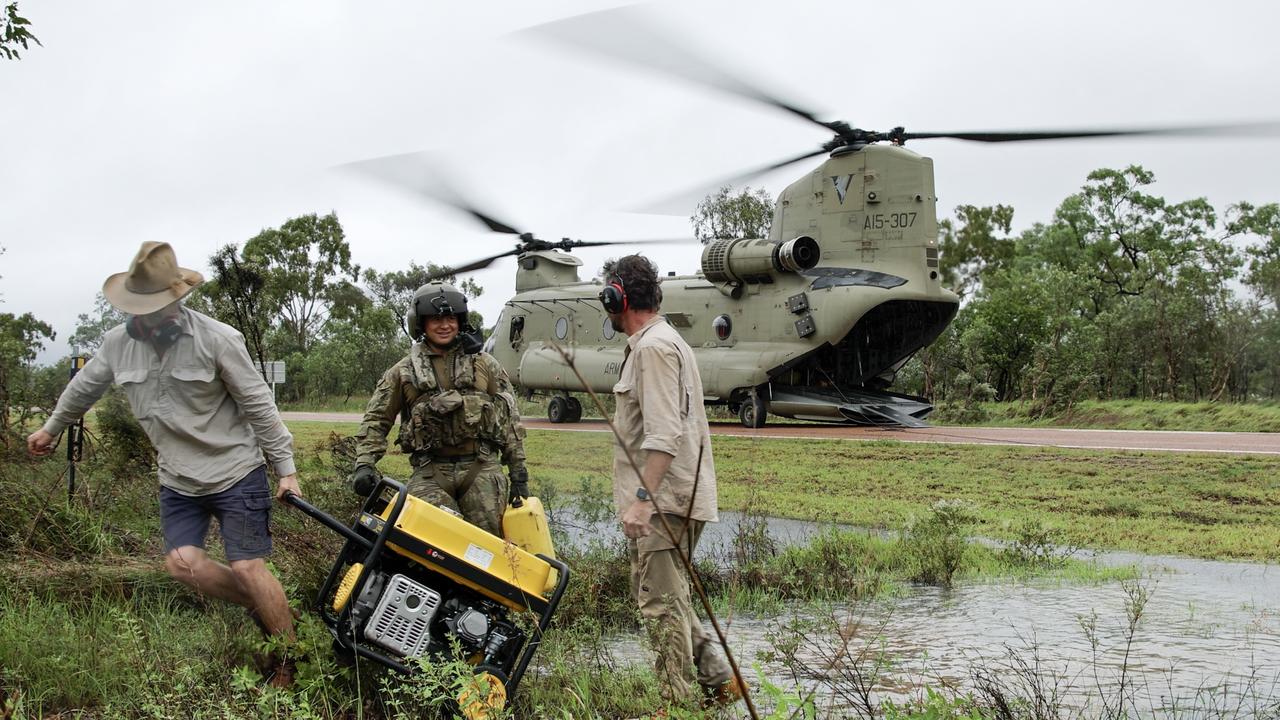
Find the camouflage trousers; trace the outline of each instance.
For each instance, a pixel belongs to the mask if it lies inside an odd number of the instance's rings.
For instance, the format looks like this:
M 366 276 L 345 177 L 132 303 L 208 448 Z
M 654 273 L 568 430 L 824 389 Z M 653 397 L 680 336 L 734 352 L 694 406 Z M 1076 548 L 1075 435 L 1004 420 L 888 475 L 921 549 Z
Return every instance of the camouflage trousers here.
M 659 518 L 655 516 L 652 522 L 654 530 L 648 537 L 628 541 L 633 596 L 636 600 L 651 643 L 656 654 L 655 669 L 663 699 L 674 705 L 697 707 L 703 696 L 695 691 L 695 682 L 704 687 L 718 687 L 732 678 L 732 670 L 718 650 L 718 641 L 704 629 L 692 606 L 690 581 L 675 545 L 664 533 Z M 679 515 L 666 515 L 668 523 L 680 537 L 680 545 L 691 555 L 701 534 L 704 523 L 700 521 L 686 521 Z
M 508 481 L 495 457 L 482 454 L 461 462 L 452 462 L 442 459 L 416 464 L 406 487 L 410 494 L 427 502 L 459 512 L 466 521 L 496 536 L 502 537 L 502 517 L 507 507 L 508 493 Z M 475 464 L 479 464 L 472 481 L 466 482 Z

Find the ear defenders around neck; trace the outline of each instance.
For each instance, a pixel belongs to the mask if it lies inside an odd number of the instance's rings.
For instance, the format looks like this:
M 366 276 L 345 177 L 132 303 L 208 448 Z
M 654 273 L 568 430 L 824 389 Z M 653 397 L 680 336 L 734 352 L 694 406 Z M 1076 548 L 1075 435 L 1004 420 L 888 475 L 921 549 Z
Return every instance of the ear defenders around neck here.
M 163 350 L 175 344 L 183 331 L 176 318 L 167 318 L 157 326 L 149 329 L 145 327 L 138 316 L 131 316 L 126 325 L 126 332 L 132 339 L 144 342 L 149 342 Z
M 609 278 L 605 286 L 600 292 L 598 296 L 607 314 L 623 314 L 629 307 L 626 291 L 620 278 L 615 276 Z

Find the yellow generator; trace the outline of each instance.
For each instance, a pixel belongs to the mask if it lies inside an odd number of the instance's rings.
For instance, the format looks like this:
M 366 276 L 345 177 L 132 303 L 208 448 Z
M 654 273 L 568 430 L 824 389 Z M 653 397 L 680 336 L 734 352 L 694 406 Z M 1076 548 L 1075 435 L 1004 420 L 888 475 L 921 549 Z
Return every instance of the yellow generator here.
M 316 609 L 332 632 L 337 652 L 369 659 L 401 672 L 412 672 L 420 657 L 450 653 L 456 641 L 487 685 L 483 700 L 459 698 L 466 717 L 485 717 L 479 706 L 497 707 L 514 693 L 569 582 L 569 567 L 554 558 L 536 497 L 508 511 L 514 543 L 489 534 L 451 512 L 409 495 L 401 483 L 382 477 L 350 527 L 294 495 L 289 496 L 290 503 L 348 540 L 316 597 Z M 514 622 L 523 615 L 531 622 Z M 529 515 L 532 507 L 541 521 Z

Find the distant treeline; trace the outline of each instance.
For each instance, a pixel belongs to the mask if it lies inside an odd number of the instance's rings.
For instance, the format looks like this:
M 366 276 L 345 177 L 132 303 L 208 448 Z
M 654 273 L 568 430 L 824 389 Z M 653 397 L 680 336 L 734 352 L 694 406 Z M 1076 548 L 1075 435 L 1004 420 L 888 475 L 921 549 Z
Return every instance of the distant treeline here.
M 1153 174 L 1136 165 L 1120 171 L 1103 169 L 1091 173 L 1081 191 L 1063 200 L 1050 221 L 1012 235 L 1013 207 L 962 207 L 940 226 L 940 254 L 945 283 L 963 297 L 958 317 L 937 342 L 917 355 L 899 375 L 897 388 L 961 406 L 988 399 L 1026 401 L 1037 414 L 1057 412 L 1081 399 L 1113 399 L 1242 401 L 1280 398 L 1280 205 L 1237 203 L 1220 215 L 1204 198 L 1174 203 L 1151 193 Z

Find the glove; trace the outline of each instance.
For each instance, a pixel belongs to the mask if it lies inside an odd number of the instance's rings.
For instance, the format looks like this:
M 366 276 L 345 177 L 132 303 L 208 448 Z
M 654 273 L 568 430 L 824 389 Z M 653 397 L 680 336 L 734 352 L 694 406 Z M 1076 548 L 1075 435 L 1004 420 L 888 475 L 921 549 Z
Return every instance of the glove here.
M 510 482 L 509 487 L 509 504 L 517 504 L 517 499 L 521 499 L 529 497 L 528 479 L 528 470 L 522 465 L 509 469 Z
M 378 476 L 374 468 L 369 465 L 361 465 L 356 467 L 351 480 L 352 488 L 355 493 L 365 498 L 372 493 L 378 480 Z

